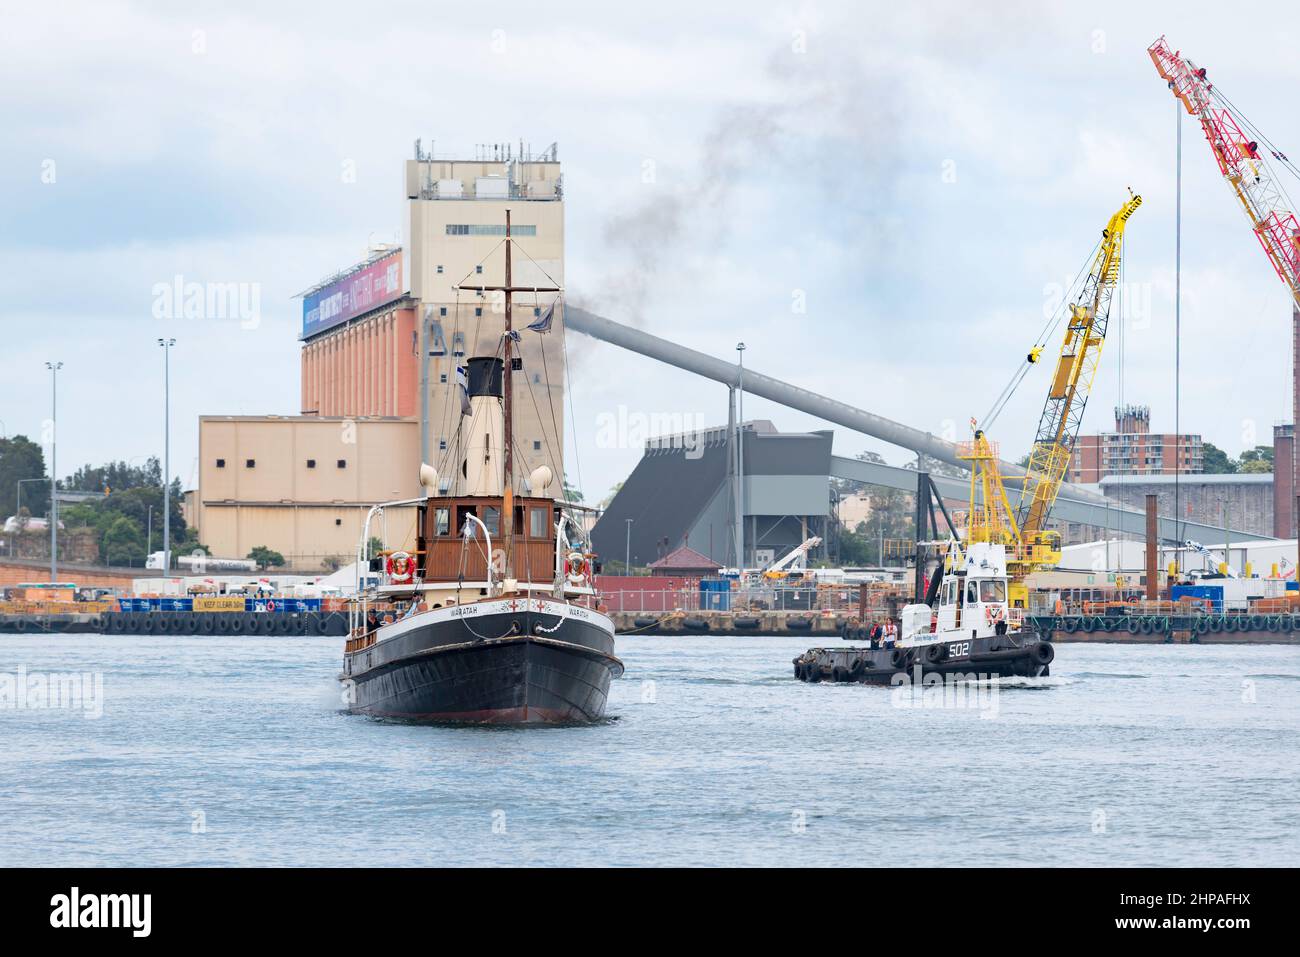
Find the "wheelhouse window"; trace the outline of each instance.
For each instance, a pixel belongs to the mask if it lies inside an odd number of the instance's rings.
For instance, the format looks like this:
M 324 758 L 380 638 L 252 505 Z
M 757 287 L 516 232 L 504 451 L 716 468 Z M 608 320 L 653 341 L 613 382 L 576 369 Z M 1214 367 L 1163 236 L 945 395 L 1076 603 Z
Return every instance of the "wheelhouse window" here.
M 1006 589 L 1005 582 L 1001 580 L 989 580 L 981 583 L 981 599 L 985 602 L 1004 602 L 1006 599 Z
M 549 537 L 548 509 L 535 507 L 530 509 L 529 537 L 537 539 L 544 539 Z
M 966 603 L 976 603 L 978 600 L 979 582 L 972 581 L 967 584 Z
M 440 537 L 449 535 L 450 513 L 450 509 L 446 507 L 437 507 L 434 513 L 434 535 Z
M 486 506 L 483 511 L 482 520 L 489 533 L 494 536 L 499 534 L 500 520 L 500 509 L 492 506 Z

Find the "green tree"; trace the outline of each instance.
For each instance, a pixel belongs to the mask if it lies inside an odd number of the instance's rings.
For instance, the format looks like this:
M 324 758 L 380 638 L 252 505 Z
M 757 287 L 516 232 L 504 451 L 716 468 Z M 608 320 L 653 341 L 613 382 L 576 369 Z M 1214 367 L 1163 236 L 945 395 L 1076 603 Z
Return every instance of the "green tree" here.
M 0 438 L 0 523 L 8 516 L 17 514 L 18 482 L 23 479 L 22 494 L 22 505 L 29 515 L 44 515 L 49 509 L 49 491 L 48 482 L 34 481 L 45 477 L 46 469 L 41 447 L 21 434 L 8 438 Z
M 281 567 L 285 565 L 285 560 L 282 554 L 263 546 L 255 546 L 246 557 L 256 563 L 261 570 L 265 570 L 269 567 Z
M 138 524 L 126 516 L 118 515 L 111 520 L 103 530 L 100 541 L 101 557 L 107 565 L 128 565 L 139 563 L 145 551 L 144 537 Z
M 1225 474 L 1237 472 L 1237 465 L 1225 452 L 1206 440 L 1202 444 L 1203 466 L 1203 472 L 1209 474 Z
M 583 493 L 575 487 L 570 484 L 566 475 L 563 480 L 562 487 L 562 493 L 564 501 L 574 503 L 582 503 L 584 499 Z
M 1251 449 L 1245 450 L 1239 458 L 1238 463 L 1239 471 L 1256 473 L 1273 471 L 1273 451 L 1272 446 L 1258 445 Z

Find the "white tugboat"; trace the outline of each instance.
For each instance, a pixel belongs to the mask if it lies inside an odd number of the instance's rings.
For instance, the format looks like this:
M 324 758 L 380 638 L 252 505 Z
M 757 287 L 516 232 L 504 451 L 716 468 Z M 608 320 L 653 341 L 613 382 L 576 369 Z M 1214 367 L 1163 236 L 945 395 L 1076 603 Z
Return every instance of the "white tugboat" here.
M 1034 571 L 1059 562 L 1059 535 L 1046 525 L 1064 478 L 1098 366 L 1118 279 L 1126 224 L 1143 200 L 1130 190 L 1130 198 L 1110 217 L 1085 275 L 1026 355 L 1027 367 L 1040 362 L 1049 334 L 1065 319 L 1064 337 L 1028 461 L 1018 508 L 1013 511 L 1001 478 L 998 451 L 972 418 L 972 440 L 957 447 L 957 457 L 969 463 L 971 508 L 963 541 L 949 541 L 942 568 L 921 600 L 922 542 L 917 543 L 917 602 L 901 608 L 899 635 L 893 647 L 813 648 L 794 660 L 795 675 L 805 681 L 834 680 L 889 684 L 900 678 L 935 673 L 974 677 L 1046 675 L 1055 654 L 1051 644 L 1022 626 L 1029 594 L 1024 580 Z M 1030 370 L 1022 366 L 999 397 L 988 417 L 992 422 Z M 921 539 L 921 487 L 918 483 L 917 538 Z
M 933 606 L 921 603 L 908 604 L 901 609 L 899 638 L 893 647 L 815 648 L 794 659 L 795 675 L 802 680 L 815 682 L 823 680 L 891 684 L 900 676 L 914 677 L 919 666 L 921 674 L 967 675 L 979 679 L 1001 676 L 1039 677 L 1047 675 L 1054 656 L 1053 646 L 1034 631 L 1024 629 L 1023 610 L 1009 607 L 1006 547 L 1000 544 L 979 542 L 963 547 L 954 541 L 950 546 Z

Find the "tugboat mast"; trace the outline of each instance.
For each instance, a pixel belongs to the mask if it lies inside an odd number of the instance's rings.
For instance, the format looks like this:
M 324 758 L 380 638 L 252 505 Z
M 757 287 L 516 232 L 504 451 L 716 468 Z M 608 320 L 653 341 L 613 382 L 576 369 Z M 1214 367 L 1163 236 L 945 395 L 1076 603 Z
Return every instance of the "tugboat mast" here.
M 504 286 L 463 286 L 459 288 L 480 292 L 494 291 L 503 293 L 505 320 L 503 338 L 503 432 L 504 448 L 502 457 L 503 469 L 502 537 L 504 564 L 502 579 L 513 579 L 513 541 L 514 537 L 513 488 L 513 358 L 512 297 L 515 292 L 561 292 L 557 287 L 513 287 L 511 211 L 507 208 L 505 227 L 505 265 Z

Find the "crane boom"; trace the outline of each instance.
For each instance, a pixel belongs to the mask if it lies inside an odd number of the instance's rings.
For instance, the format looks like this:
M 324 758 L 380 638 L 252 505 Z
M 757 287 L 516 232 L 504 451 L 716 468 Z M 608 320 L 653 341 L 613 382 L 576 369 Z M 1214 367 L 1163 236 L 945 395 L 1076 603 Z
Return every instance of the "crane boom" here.
M 1030 456 L 1015 523 L 1026 546 L 1031 546 L 1041 539 L 1048 516 L 1062 484 L 1095 375 L 1107 329 L 1112 299 L 1119 279 L 1124 230 L 1129 217 L 1142 203 L 1141 197 L 1130 193 L 1130 198 L 1110 217 L 1090 270 L 1076 301 L 1070 304 L 1070 312 L 1058 362 L 1043 410 Z
M 1288 286 L 1296 307 L 1300 309 L 1300 224 L 1264 153 L 1270 151 L 1279 162 L 1289 163 L 1284 154 L 1264 149 L 1242 131 L 1251 126 L 1208 81 L 1206 70 L 1170 48 L 1162 35 L 1148 50 L 1156 69 L 1185 108 L 1200 124 L 1221 172 L 1250 221 L 1253 231 L 1275 271 Z

